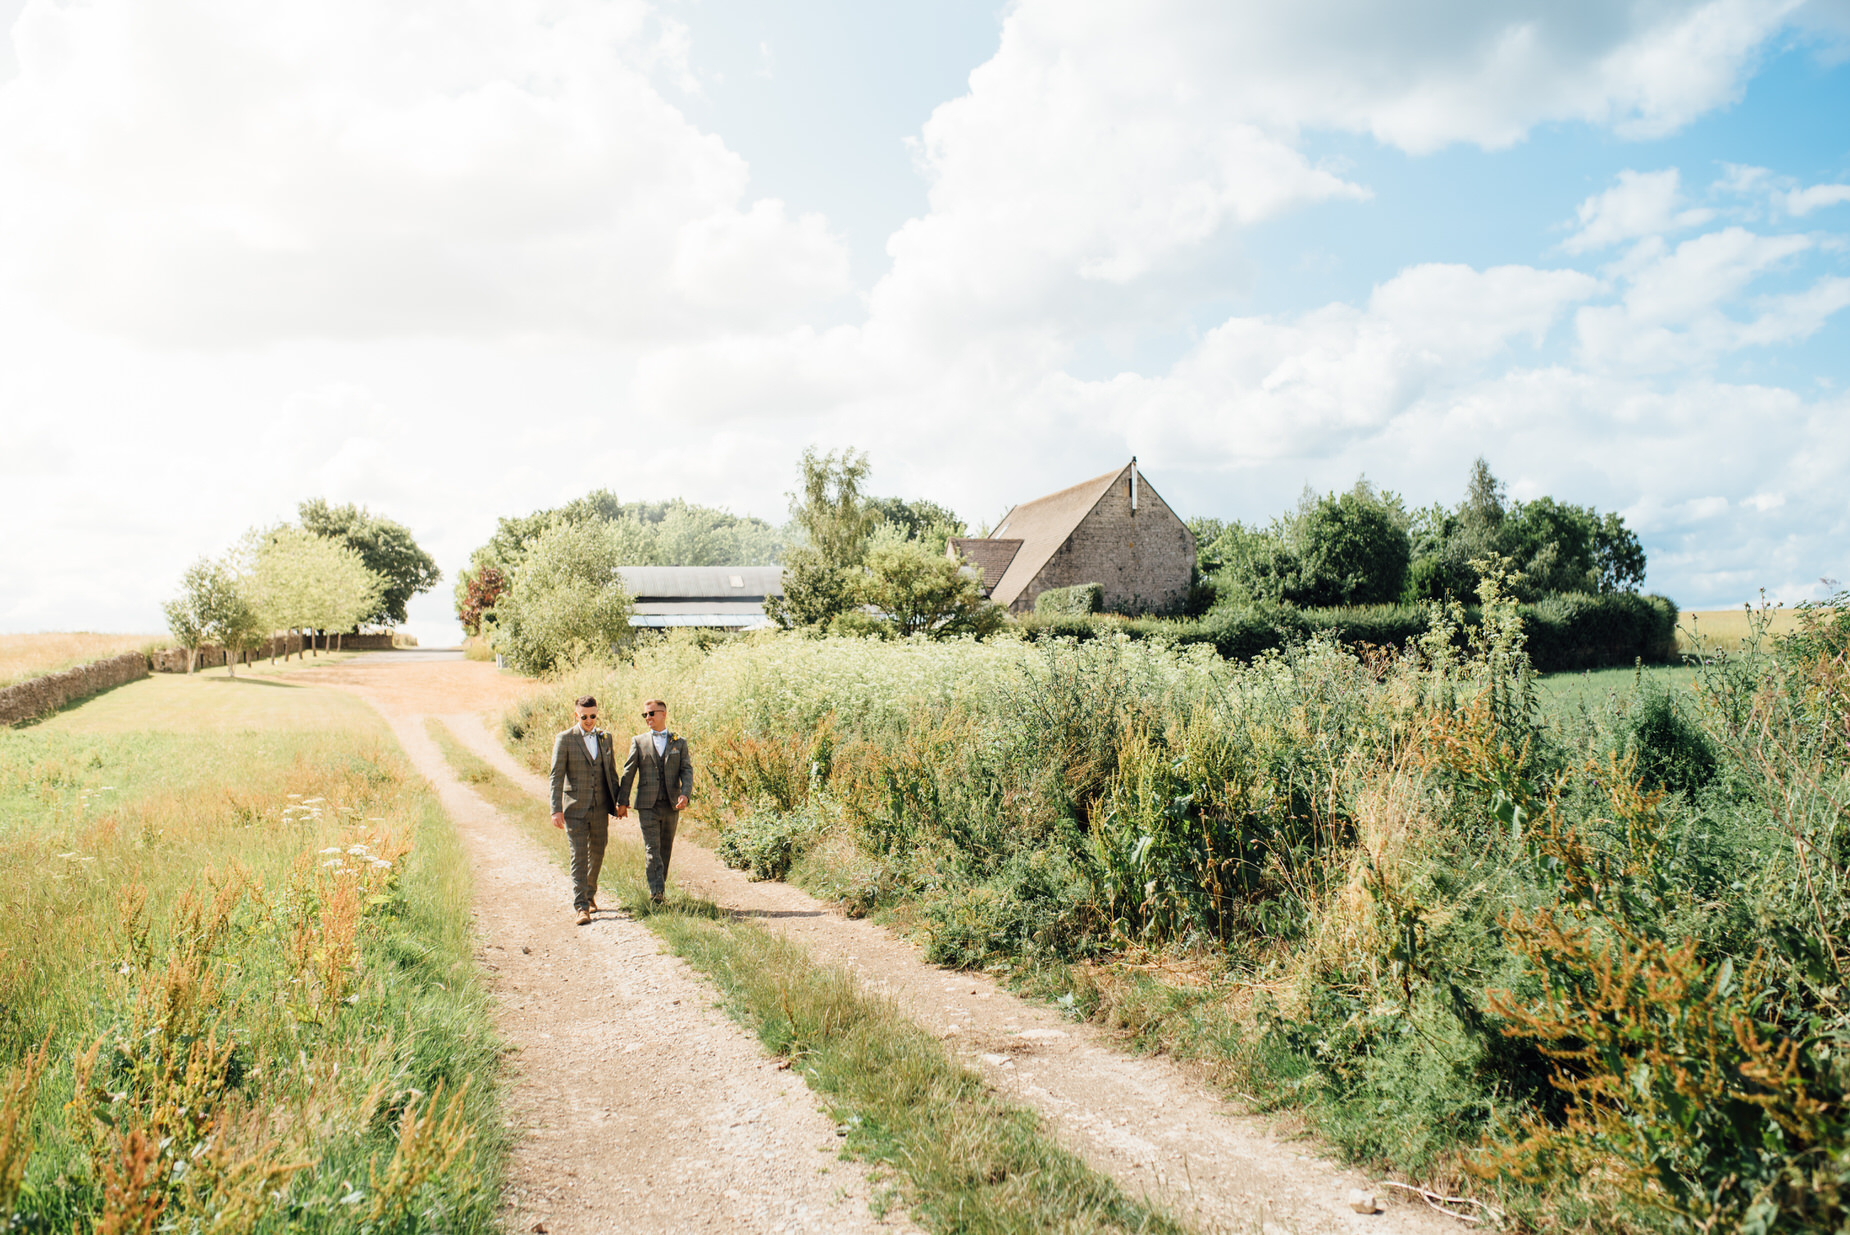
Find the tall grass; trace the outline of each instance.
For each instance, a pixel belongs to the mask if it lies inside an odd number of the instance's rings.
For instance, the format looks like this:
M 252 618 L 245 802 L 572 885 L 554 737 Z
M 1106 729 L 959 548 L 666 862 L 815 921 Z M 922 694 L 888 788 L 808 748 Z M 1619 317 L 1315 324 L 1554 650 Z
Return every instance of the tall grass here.
M 663 694 L 693 741 L 702 792 L 723 804 L 726 855 L 762 875 L 783 875 L 920 932 L 932 957 L 948 964 L 997 966 L 1158 1048 L 1205 1057 L 1228 1086 L 1263 1105 L 1295 1107 L 1358 1159 L 1487 1196 L 1518 1220 L 1548 1230 L 1821 1230 L 1850 1221 L 1850 974 L 1846 974 L 1850 695 L 1841 609 L 1814 614 L 1809 636 L 1775 645 L 1763 627 L 1746 652 L 1710 657 L 1690 690 L 1657 676 L 1551 715 L 1529 667 L 1518 610 L 1492 595 L 1468 638 L 1443 620 L 1411 655 L 1362 659 L 1319 641 L 1239 667 L 1187 650 L 1119 641 L 915 645 L 767 637 L 717 647 L 665 643 L 606 676 L 581 675 L 508 717 L 509 737 L 536 755 L 538 734 L 563 726 L 569 696 L 591 689 L 612 702 Z
M 498 1053 L 471 957 L 466 859 L 436 801 L 378 729 L 351 734 L 289 729 L 286 724 L 229 738 L 168 733 L 90 733 L 47 727 L 0 734 L 0 888 L 0 1073 L 11 1067 L 9 1087 L 0 1087 L 0 1193 L 22 1230 L 486 1230 L 492 1228 L 505 1145 L 496 1112 Z M 295 692 L 194 681 L 195 691 L 260 691 L 286 714 Z
M 0 688 L 132 651 L 149 651 L 168 645 L 170 641 L 160 635 L 104 634 L 88 632 L 48 632 L 29 634 L 0 634 Z

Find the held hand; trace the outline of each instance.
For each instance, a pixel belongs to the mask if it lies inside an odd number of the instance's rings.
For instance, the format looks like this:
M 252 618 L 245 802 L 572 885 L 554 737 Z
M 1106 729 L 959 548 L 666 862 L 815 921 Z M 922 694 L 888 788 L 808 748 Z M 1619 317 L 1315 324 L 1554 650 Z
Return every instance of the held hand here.
M 551 817 L 552 825 L 556 828 L 564 829 L 564 816 L 562 812 L 556 812 Z
M 687 807 L 689 799 L 686 795 L 681 795 L 677 797 L 675 804 L 675 810 L 679 811 L 683 810 Z
M 618 805 L 615 809 L 616 817 L 620 819 L 626 818 L 629 812 L 629 808 L 625 805 Z

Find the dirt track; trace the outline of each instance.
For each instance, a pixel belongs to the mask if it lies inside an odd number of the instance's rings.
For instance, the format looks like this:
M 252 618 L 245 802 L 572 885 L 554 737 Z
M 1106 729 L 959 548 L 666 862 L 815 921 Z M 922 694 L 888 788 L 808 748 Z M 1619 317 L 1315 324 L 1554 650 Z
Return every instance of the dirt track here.
M 502 1032 L 521 1048 L 514 1116 L 529 1131 L 517 1150 L 509 1228 L 521 1232 L 544 1220 L 547 1230 L 857 1230 L 898 1228 L 897 1218 L 878 1225 L 867 1209 L 873 1185 L 859 1165 L 835 1161 L 833 1127 L 797 1078 L 775 1070 L 755 1042 L 710 1007 L 714 993 L 639 924 L 609 913 L 588 929 L 571 927 L 562 874 L 542 852 L 453 777 L 423 730 L 425 716 L 438 716 L 464 743 L 535 795 L 534 810 L 543 811 L 544 784 L 502 748 L 487 723 L 522 687 L 484 664 L 369 664 L 363 659 L 316 672 L 313 680 L 353 690 L 381 711 L 461 827 L 475 864 L 484 961 L 492 970 Z M 1014 996 L 987 978 L 928 965 L 914 946 L 865 921 L 850 920 L 789 885 L 751 882 L 685 840 L 676 846 L 673 878 L 689 890 L 808 943 L 818 958 L 847 966 L 943 1039 L 1003 1094 L 1042 1113 L 1061 1141 L 1135 1195 L 1149 1195 L 1206 1231 L 1455 1233 L 1462 1226 L 1272 1133 L 1265 1121 L 1235 1113 L 1186 1070 L 1165 1060 L 1126 1056 L 1107 1036 Z M 1366 1217 L 1348 1207 L 1352 1187 L 1375 1193 L 1387 1210 Z M 635 844 L 633 826 L 613 822 L 613 833 Z

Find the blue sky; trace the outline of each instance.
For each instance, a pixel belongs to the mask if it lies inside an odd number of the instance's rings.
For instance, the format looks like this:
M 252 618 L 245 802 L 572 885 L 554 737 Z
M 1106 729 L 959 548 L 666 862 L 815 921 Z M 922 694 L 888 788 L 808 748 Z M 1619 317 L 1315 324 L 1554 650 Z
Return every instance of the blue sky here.
M 214 0 L 0 0 L 0 405 L 0 629 L 150 628 L 183 566 L 315 495 L 364 502 L 406 521 L 453 572 L 495 521 L 605 485 L 628 497 L 685 497 L 780 519 L 796 458 L 808 444 L 869 450 L 878 489 L 948 502 L 973 522 L 1138 456 L 1151 479 L 1181 512 L 1263 522 L 1309 486 L 1340 489 L 1362 474 L 1418 503 L 1455 500 L 1478 453 L 1521 498 L 1544 494 L 1624 512 L 1652 555 L 1648 585 L 1694 608 L 1820 594 L 1820 576 L 1850 577 L 1842 471 L 1850 462 L 1846 319 L 1850 284 L 1850 6 L 1813 0 L 1410 5 L 1158 3 L 749 4 L 739 0 L 519 0 L 478 8 L 333 0 L 312 10 Z M 414 604 L 414 629 L 448 637 L 447 588 Z

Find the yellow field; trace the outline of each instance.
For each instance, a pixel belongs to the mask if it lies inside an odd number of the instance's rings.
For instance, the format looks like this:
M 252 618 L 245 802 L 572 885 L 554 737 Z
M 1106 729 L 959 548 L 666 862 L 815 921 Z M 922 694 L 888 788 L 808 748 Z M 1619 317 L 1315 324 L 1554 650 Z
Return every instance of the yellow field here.
M 0 634 L 0 687 L 129 652 L 167 644 L 171 641 L 160 635 L 137 634 L 105 634 L 86 632 L 50 632 L 29 634 Z
M 1686 611 L 1679 617 L 1677 646 L 1680 653 L 1695 653 L 1698 639 L 1709 650 L 1734 650 L 1740 647 L 1750 632 L 1749 613 L 1744 607 L 1728 610 Z M 1797 611 L 1790 609 L 1770 609 L 1764 614 L 1769 620 L 1766 630 L 1768 635 L 1784 635 L 1797 628 Z

